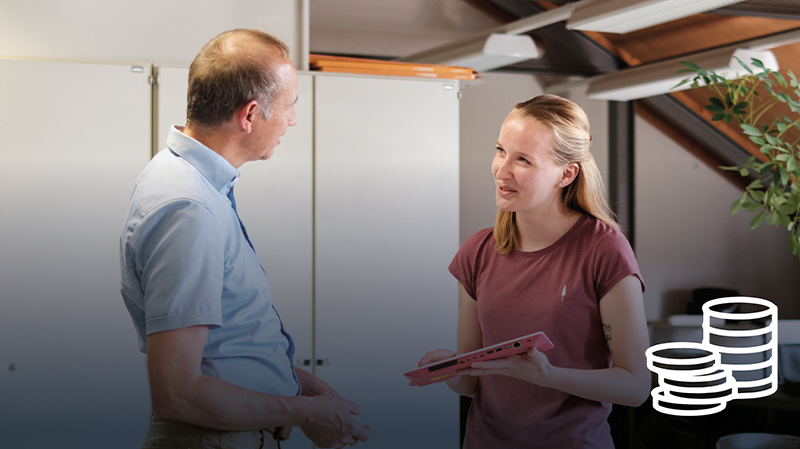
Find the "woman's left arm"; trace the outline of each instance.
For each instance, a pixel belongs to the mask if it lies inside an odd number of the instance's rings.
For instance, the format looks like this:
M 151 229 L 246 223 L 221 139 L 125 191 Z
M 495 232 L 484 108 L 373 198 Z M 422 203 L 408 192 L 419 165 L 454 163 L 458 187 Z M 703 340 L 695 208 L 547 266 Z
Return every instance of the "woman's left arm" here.
M 586 370 L 555 367 L 550 365 L 545 355 L 535 349 L 526 354 L 499 360 L 475 363 L 471 369 L 460 371 L 465 375 L 503 375 L 516 378 L 592 400 L 635 407 L 641 405 L 649 396 L 651 385 L 651 375 L 646 365 L 645 351 L 650 346 L 644 310 L 641 284 L 637 276 L 631 275 L 619 282 L 600 300 L 600 313 L 606 337 L 612 357 L 612 367 L 605 369 Z

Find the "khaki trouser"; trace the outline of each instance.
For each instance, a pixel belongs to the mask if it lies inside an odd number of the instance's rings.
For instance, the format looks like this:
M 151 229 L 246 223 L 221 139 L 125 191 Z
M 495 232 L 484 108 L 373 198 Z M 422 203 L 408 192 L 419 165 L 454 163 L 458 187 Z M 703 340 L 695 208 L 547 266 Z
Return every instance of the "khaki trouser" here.
M 147 436 L 141 449 L 163 449 L 167 448 L 194 449 L 280 449 L 279 442 L 274 439 L 271 431 L 267 430 L 233 431 L 224 431 L 202 427 L 163 418 L 153 414 L 151 418 Z

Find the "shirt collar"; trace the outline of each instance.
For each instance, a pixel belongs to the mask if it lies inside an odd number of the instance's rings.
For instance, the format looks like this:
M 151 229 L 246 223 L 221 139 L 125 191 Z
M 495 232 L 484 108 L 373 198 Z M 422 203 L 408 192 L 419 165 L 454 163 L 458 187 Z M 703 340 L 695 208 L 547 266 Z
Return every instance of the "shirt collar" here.
M 196 140 L 182 132 L 184 128 L 173 124 L 167 138 L 167 145 L 169 149 L 195 167 L 213 185 L 215 189 L 226 195 L 241 173 L 220 155 Z

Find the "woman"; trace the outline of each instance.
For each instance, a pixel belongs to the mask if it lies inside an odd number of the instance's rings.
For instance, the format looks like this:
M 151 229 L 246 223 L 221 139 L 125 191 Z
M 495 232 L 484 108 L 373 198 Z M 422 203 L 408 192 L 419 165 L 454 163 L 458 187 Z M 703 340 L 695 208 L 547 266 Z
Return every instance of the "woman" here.
M 607 203 L 599 171 L 589 151 L 591 137 L 586 113 L 573 103 L 557 96 L 543 95 L 516 105 L 502 126 L 492 167 L 499 210 L 494 228 L 480 230 L 465 241 L 448 269 L 459 280 L 460 302 L 457 336 L 459 354 L 542 330 L 556 346 L 545 354 L 535 349 L 523 355 L 477 363 L 446 382 L 458 394 L 474 397 L 467 423 L 464 448 L 613 448 L 607 419 L 613 403 L 638 407 L 649 395 L 650 377 L 645 358 L 648 341 L 642 294 L 644 288 L 636 260 Z M 453 351 L 442 349 L 428 353 L 418 362 L 421 366 L 456 355 Z

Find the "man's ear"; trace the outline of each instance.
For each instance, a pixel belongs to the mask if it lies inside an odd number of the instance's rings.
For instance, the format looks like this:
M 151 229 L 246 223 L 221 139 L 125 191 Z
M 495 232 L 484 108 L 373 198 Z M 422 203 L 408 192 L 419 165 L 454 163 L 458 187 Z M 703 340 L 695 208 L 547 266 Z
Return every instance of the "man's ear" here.
M 579 173 L 580 167 L 578 163 L 569 163 L 564 169 L 561 176 L 560 183 L 565 187 L 572 183 L 575 179 Z
M 259 106 L 257 100 L 251 100 L 251 101 L 240 107 L 235 111 L 234 116 L 237 126 L 248 134 L 252 131 L 253 122 L 255 121 L 255 117 L 259 112 Z

